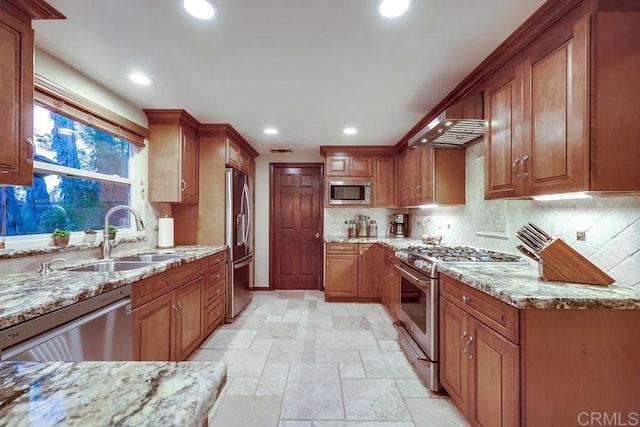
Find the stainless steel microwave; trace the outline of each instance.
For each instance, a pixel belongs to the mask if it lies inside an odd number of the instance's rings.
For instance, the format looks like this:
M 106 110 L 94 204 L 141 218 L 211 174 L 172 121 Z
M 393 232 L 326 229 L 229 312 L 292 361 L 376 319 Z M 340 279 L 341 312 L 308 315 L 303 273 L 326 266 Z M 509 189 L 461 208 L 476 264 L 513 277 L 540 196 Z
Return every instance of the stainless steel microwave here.
M 371 205 L 371 182 L 345 181 L 329 181 L 328 195 L 329 201 L 329 205 Z

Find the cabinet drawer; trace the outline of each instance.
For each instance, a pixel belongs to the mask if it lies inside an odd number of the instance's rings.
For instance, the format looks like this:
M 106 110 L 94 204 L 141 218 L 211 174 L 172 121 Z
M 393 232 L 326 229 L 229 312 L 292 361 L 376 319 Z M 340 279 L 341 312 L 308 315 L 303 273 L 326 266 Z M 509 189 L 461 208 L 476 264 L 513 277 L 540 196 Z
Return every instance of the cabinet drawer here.
M 326 248 L 326 253 L 341 254 L 358 254 L 358 244 L 348 243 L 327 243 Z
M 485 324 L 489 327 L 510 340 L 515 343 L 519 343 L 519 313 L 518 309 L 470 287 L 451 278 L 445 275 L 440 275 L 441 294 L 453 303 Z
M 209 270 L 210 269 L 226 263 L 226 251 L 222 251 L 222 252 L 217 253 L 206 258 L 205 259 L 206 265 L 206 269 Z
M 224 322 L 225 306 L 225 296 L 223 295 L 214 302 L 214 303 L 209 306 L 205 308 L 205 314 L 204 318 L 205 322 L 205 336 L 209 335 L 216 327 Z
M 385 249 L 384 256 L 385 260 L 393 265 L 398 263 L 398 259 L 395 256 L 395 252 L 391 250 Z
M 170 270 L 147 278 L 132 284 L 132 307 L 135 308 L 160 296 L 204 274 L 203 262 L 201 260 L 179 266 Z
M 207 283 L 205 290 L 205 307 L 212 303 L 215 299 L 219 297 L 225 293 L 225 285 L 224 274 L 222 279 L 211 283 Z
M 206 274 L 206 285 L 209 286 L 214 283 L 225 278 L 225 274 L 226 264 L 221 264 L 223 265 L 219 265 L 215 268 L 207 271 Z

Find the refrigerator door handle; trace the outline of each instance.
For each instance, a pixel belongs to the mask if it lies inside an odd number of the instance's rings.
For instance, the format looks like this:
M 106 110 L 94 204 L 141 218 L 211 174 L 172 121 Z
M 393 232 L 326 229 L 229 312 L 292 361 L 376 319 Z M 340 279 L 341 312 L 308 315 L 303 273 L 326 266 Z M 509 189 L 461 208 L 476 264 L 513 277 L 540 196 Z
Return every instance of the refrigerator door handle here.
M 243 242 L 248 248 L 250 253 L 250 244 L 249 239 L 251 227 L 252 226 L 251 221 L 251 203 L 249 195 L 249 190 L 247 182 L 245 182 L 243 187 L 243 191 L 242 195 L 243 199 L 243 206 L 247 209 L 243 210 L 243 215 L 247 218 L 243 225 L 246 224 L 246 227 L 244 227 Z
M 235 270 L 243 267 L 248 265 L 252 261 L 252 257 L 248 257 L 248 259 L 238 263 L 233 263 L 233 269 Z

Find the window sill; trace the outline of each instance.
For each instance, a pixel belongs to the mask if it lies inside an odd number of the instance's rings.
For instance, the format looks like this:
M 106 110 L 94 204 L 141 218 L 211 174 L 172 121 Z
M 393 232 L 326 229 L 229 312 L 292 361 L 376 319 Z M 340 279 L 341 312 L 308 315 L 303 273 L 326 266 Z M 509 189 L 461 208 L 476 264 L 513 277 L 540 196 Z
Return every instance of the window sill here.
M 102 240 L 97 238 L 95 243 L 84 243 L 81 236 L 77 241 L 72 237 L 71 242 L 65 247 L 51 245 L 45 246 L 39 246 L 27 248 L 9 248 L 0 250 L 0 260 L 12 259 L 45 254 L 54 254 L 81 251 L 100 248 L 102 244 Z M 124 233 L 123 237 L 115 239 L 116 245 L 123 243 L 133 243 L 147 241 L 147 235 L 130 232 Z M 103 237 L 100 233 L 98 237 Z

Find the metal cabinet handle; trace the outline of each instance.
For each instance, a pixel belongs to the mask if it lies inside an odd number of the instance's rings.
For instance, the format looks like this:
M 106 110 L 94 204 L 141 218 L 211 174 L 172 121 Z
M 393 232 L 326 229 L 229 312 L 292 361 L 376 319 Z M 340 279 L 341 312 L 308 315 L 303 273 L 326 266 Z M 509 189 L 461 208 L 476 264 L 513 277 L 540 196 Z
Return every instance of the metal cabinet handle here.
M 460 349 L 464 352 L 466 352 L 466 349 L 463 347 L 462 340 L 467 336 L 467 332 L 465 331 L 463 331 L 462 335 L 461 335 L 459 340 L 460 342 Z
M 465 302 L 463 303 L 468 304 L 470 300 L 470 298 L 469 297 L 465 295 L 466 296 L 462 296 L 462 302 Z
M 186 183 L 184 179 L 181 179 L 181 190 L 179 191 L 184 192 L 186 188 Z
M 523 177 L 526 178 L 527 178 L 529 174 L 527 168 L 527 163 L 529 159 L 529 155 L 525 155 L 522 160 L 522 169 Z
M 473 336 L 469 336 L 468 340 L 467 341 L 463 350 L 464 353 L 468 354 L 469 359 L 473 359 L 473 355 L 470 353 L 468 348 L 470 344 L 473 340 Z
M 25 141 L 27 144 L 31 146 L 31 156 L 26 158 L 25 159 L 25 163 L 29 164 L 33 164 L 34 156 L 36 149 L 35 145 L 32 138 L 31 137 L 27 137 Z
M 417 187 L 417 196 L 420 197 L 421 197 L 421 185 L 420 183 Z
M 512 168 L 514 175 L 516 179 L 520 179 L 520 175 L 518 171 L 518 166 L 519 166 L 521 162 L 520 158 L 516 158 L 512 166 Z
M 178 307 L 177 307 L 175 303 L 172 307 L 175 310 L 176 314 L 176 318 L 180 319 L 181 317 L 180 311 Z M 174 320 L 175 320 L 175 318 L 171 319 Z

